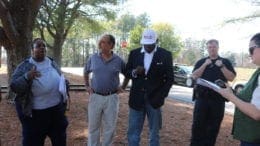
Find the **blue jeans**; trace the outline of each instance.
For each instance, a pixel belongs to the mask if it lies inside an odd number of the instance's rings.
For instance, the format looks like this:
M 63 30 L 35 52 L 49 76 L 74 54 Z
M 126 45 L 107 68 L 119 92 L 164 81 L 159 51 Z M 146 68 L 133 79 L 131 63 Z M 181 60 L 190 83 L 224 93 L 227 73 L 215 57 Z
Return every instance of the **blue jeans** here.
M 260 146 L 260 143 L 251 143 L 243 141 L 241 141 L 240 146 Z
M 145 108 L 139 111 L 134 109 L 130 108 L 129 115 L 129 123 L 127 136 L 128 138 L 128 145 L 131 146 L 139 146 L 140 140 L 140 136 L 143 128 L 144 120 L 145 122 L 145 118 L 146 114 L 148 118 L 149 130 L 149 140 L 150 146 L 160 146 L 159 137 L 159 130 L 161 129 L 162 121 L 161 110 L 160 108 L 156 109 L 155 109 L 147 102 L 146 101 Z

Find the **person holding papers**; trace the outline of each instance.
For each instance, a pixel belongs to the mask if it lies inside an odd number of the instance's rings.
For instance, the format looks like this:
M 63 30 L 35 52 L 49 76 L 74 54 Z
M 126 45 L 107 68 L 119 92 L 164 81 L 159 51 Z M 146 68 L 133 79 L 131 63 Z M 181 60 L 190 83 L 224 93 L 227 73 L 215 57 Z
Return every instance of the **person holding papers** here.
M 194 88 L 193 99 L 195 100 L 195 104 L 193 116 L 192 131 L 191 142 L 190 146 L 214 146 L 219 130 L 224 114 L 225 102 L 224 98 L 219 94 L 211 88 L 204 86 L 196 84 Z M 216 80 L 220 79 L 224 81 L 224 82 L 231 81 L 236 77 L 236 73 L 232 65 L 229 60 L 223 58 L 218 55 L 219 45 L 218 40 L 212 39 L 206 42 L 208 54 L 209 56 L 201 59 L 196 63 L 192 74 L 192 78 L 196 80 L 196 79 L 200 78 L 214 83 Z
M 38 38 L 33 41 L 31 52 L 32 56 L 26 59 L 17 67 L 12 75 L 11 82 L 10 86 L 12 91 L 16 93 L 15 103 L 18 116 L 20 120 L 22 126 L 23 142 L 23 146 L 43 146 L 45 140 L 47 136 L 51 138 L 52 146 L 66 146 L 66 129 L 68 125 L 67 119 L 65 115 L 66 105 L 66 99 L 68 98 L 63 96 L 59 89 L 61 80 L 61 71 L 57 64 L 50 58 L 46 56 L 46 44 L 43 39 Z
M 235 104 L 236 108 L 234 115 L 234 120 L 232 133 L 235 139 L 237 139 L 241 141 L 241 146 L 260 146 L 260 76 L 259 78 L 260 72 L 260 33 L 257 33 L 251 38 L 249 46 L 249 53 L 252 59 L 252 63 L 253 63 L 258 66 L 258 68 L 253 74 L 243 89 L 238 95 L 239 96 L 234 95 L 231 89 L 227 84 L 228 88 L 220 89 L 218 91 L 221 95 L 229 100 Z

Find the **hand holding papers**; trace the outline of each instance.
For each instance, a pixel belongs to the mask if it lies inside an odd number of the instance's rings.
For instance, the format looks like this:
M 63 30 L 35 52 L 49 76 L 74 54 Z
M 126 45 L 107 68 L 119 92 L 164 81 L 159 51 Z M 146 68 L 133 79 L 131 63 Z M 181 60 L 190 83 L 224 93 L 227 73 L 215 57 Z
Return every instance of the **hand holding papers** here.
M 209 88 L 214 90 L 215 91 L 219 91 L 217 90 L 222 88 L 221 87 L 214 83 L 201 78 L 198 78 L 196 82 L 198 84 Z
M 69 96 L 66 85 L 66 80 L 63 74 L 61 74 L 59 85 L 59 92 L 62 94 L 63 98 L 63 102 L 66 103 L 67 101 L 67 105 L 66 110 L 69 110 L 70 108 L 70 100 Z
M 66 86 L 66 81 L 64 75 L 62 74 L 60 78 L 59 87 L 59 92 L 62 94 L 63 98 L 63 102 L 65 103 L 68 98 L 67 91 L 68 93 Z

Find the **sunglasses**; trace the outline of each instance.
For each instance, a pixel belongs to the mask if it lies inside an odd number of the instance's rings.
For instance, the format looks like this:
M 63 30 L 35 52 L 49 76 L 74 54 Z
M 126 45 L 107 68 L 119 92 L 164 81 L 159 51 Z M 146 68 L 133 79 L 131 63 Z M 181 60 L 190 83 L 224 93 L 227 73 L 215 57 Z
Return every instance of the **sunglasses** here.
M 256 48 L 260 48 L 258 45 L 256 45 L 251 47 L 250 46 L 249 51 L 249 52 L 251 56 Z

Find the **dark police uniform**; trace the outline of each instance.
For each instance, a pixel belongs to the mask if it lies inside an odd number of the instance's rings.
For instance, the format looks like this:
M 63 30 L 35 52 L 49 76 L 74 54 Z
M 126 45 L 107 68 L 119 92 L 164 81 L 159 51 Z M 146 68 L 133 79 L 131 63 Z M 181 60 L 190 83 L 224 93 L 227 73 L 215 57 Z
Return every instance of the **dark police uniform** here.
M 225 106 L 225 99 L 219 94 L 213 90 L 209 88 L 199 85 L 195 85 L 194 89 L 193 98 L 195 100 L 195 104 L 193 116 L 192 133 L 191 142 L 191 146 L 214 146 L 224 114 Z M 227 80 L 222 72 L 220 67 L 216 66 L 215 63 L 218 60 L 222 60 L 223 64 L 227 69 L 235 74 L 236 73 L 230 61 L 221 57 L 216 58 L 218 59 L 212 60 L 212 64 L 208 65 L 205 69 L 201 77 L 200 78 L 213 82 L 215 82 L 218 78 L 226 82 Z M 201 67 L 208 57 L 200 59 L 195 65 L 193 71 Z

